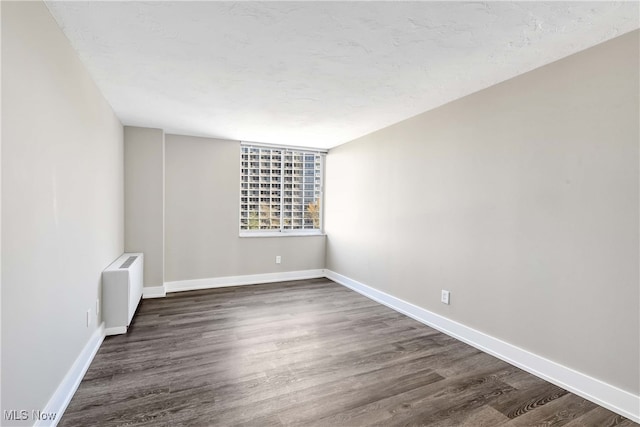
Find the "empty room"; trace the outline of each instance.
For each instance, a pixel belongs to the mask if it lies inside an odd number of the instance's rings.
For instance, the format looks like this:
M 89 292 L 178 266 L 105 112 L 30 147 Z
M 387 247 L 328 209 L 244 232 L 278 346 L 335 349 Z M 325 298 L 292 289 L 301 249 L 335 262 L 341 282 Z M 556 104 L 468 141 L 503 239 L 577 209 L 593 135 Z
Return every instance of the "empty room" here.
M 33 1 L 0 1 L 1 29 L 0 426 L 505 426 L 637 426 L 640 421 L 640 2 L 293 1 Z

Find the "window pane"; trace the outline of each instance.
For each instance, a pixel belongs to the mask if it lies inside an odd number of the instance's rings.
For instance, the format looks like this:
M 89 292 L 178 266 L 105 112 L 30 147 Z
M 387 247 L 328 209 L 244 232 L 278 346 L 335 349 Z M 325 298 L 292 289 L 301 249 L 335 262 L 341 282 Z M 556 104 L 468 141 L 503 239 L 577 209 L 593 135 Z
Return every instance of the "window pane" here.
M 246 145 L 241 145 L 240 230 L 281 230 L 320 229 L 320 210 L 322 172 L 322 154 L 302 151 Z

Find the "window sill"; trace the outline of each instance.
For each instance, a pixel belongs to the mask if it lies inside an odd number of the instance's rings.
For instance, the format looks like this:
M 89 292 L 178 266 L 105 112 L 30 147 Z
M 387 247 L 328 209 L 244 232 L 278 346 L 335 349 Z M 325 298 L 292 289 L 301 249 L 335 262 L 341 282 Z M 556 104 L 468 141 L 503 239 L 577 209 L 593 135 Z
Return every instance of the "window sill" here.
M 270 237 L 298 237 L 321 236 L 325 236 L 326 234 L 320 231 L 316 231 L 312 232 L 240 232 L 238 236 L 242 238 L 251 237 L 259 238 Z

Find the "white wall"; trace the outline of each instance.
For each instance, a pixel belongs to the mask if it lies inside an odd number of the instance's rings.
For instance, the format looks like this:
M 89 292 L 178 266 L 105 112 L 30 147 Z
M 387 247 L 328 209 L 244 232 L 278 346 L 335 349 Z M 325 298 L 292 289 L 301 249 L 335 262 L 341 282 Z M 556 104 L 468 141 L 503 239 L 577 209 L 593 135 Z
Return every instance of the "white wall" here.
M 125 252 L 144 252 L 144 285 L 151 287 L 163 286 L 164 280 L 164 160 L 165 150 L 164 131 L 159 129 L 142 128 L 125 126 L 124 131 L 124 163 L 125 185 Z
M 2 410 L 42 410 L 96 328 L 99 321 L 95 309 L 100 290 L 101 271 L 123 252 L 123 156 L 122 127 L 43 3 L 39 2 L 2 2 L 2 268 Z M 86 312 L 91 309 L 91 325 L 86 327 Z
M 174 135 L 166 135 L 165 196 L 165 280 L 169 282 L 196 279 L 320 269 L 324 268 L 325 236 L 283 237 L 239 237 L 240 161 L 240 142 Z M 282 264 L 275 264 L 275 255 L 282 255 Z
M 640 391 L 639 198 L 639 32 L 636 31 L 331 150 L 327 158 L 326 193 L 327 268 L 331 270 L 637 395 Z M 440 289 L 451 290 L 451 306 L 439 303 Z

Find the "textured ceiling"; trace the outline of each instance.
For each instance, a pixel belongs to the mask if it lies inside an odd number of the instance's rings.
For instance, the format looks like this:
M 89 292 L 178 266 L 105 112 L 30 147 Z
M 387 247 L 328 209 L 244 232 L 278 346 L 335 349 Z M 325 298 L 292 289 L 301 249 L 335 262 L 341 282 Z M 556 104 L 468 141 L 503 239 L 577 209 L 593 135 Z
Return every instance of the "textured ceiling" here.
M 581 2 L 237 2 L 66 2 L 48 1 L 47 5 L 123 124 L 162 128 L 167 132 L 251 141 L 321 147 L 335 146 L 635 29 L 640 25 L 638 2 Z

